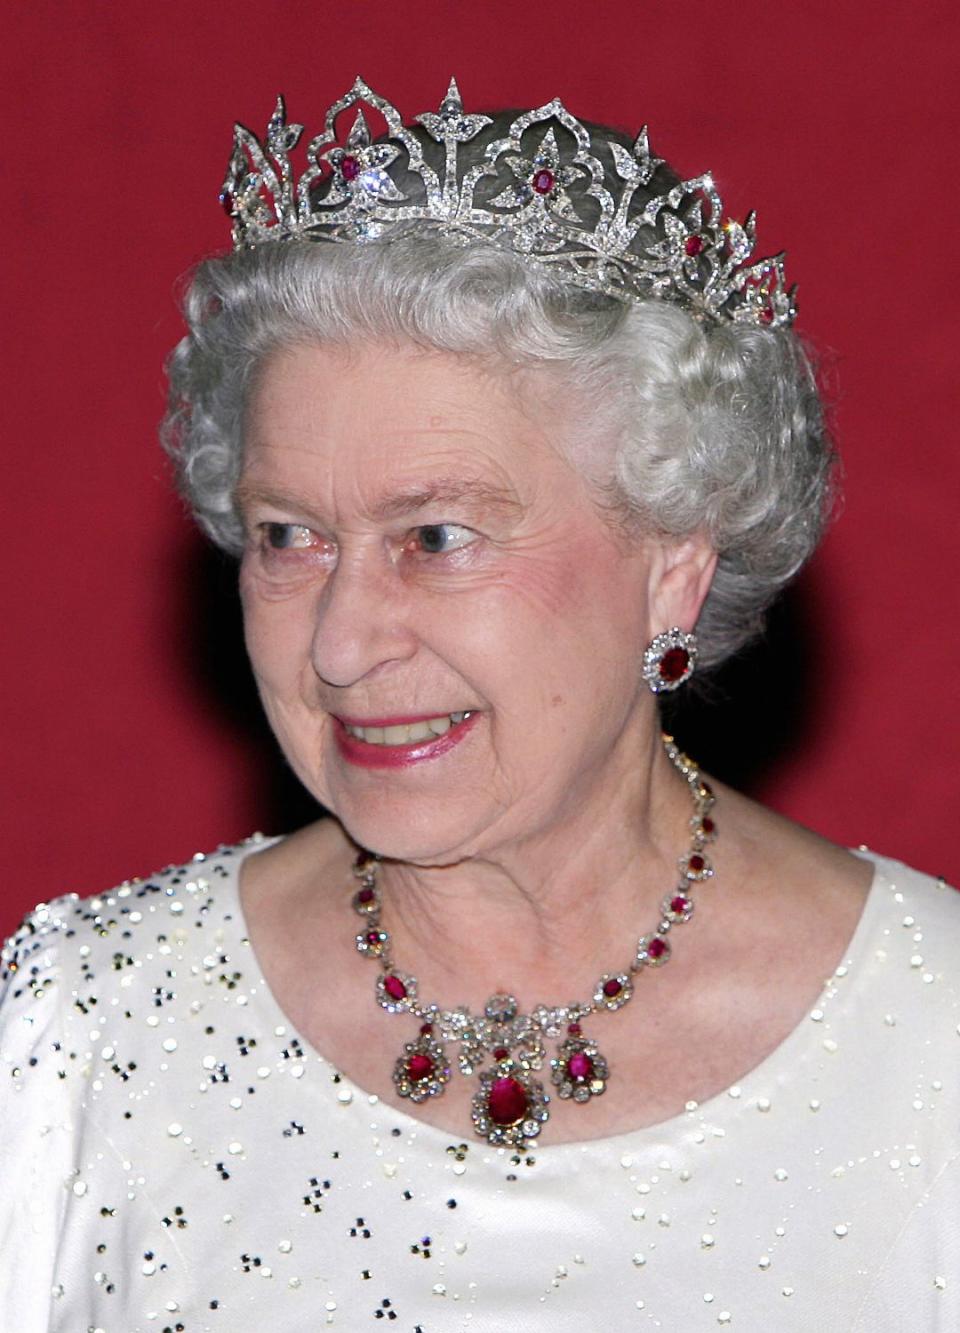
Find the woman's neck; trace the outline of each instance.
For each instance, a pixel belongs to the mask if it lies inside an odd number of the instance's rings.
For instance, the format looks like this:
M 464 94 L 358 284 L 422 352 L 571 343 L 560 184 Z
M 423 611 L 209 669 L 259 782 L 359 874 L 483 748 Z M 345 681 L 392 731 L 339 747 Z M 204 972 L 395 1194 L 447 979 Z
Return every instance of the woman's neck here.
M 379 869 L 384 904 L 382 923 L 391 936 L 395 966 L 418 975 L 421 995 L 450 1007 L 463 1003 L 477 1009 L 497 989 L 515 994 L 522 1007 L 586 998 L 599 974 L 624 968 L 630 961 L 636 939 L 660 920 L 660 899 L 677 885 L 677 863 L 690 845 L 691 800 L 687 784 L 677 773 L 657 740 L 643 760 L 612 774 L 592 791 L 589 803 L 576 804 L 548 826 L 524 838 L 445 865 L 422 866 L 387 861 Z

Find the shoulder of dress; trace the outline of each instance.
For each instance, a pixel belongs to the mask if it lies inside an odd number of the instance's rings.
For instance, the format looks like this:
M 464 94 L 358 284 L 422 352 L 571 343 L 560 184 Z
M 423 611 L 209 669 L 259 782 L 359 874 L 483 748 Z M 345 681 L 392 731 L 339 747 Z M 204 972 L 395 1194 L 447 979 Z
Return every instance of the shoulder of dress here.
M 84 898 L 73 892 L 39 904 L 29 913 L 0 949 L 0 999 L 6 1007 L 28 992 L 34 999 L 58 982 L 68 982 L 72 990 L 84 982 L 137 966 L 182 935 L 187 924 L 199 944 L 220 927 L 229 919 L 237 901 L 234 888 L 237 868 L 247 853 L 268 840 L 258 834 L 238 844 L 222 846 L 212 852 L 196 854 L 187 861 L 169 865 L 151 875 L 133 878 L 107 891 Z
M 121 1019 L 122 1038 L 106 1042 L 99 1053 L 119 1079 L 135 1068 L 138 1046 L 176 1007 L 200 1009 L 213 986 L 231 987 L 247 942 L 237 892 L 237 870 L 245 855 L 267 841 L 257 837 L 170 865 L 153 875 L 135 878 L 95 896 L 65 895 L 34 907 L 0 952 L 0 1097 L 8 1089 L 41 1101 L 62 1099 L 69 1084 L 75 1095 L 89 1084 L 99 1035 L 109 1016 Z M 112 1049 L 123 1044 L 124 1065 Z
M 872 929 L 869 942 L 876 958 L 886 964 L 888 996 L 896 992 L 902 1005 L 911 1007 L 929 1028 L 940 1027 L 955 1041 L 954 1030 L 960 1011 L 960 982 L 956 970 L 956 959 L 960 953 L 960 893 L 943 878 L 921 872 L 903 863 L 868 853 L 876 868 L 871 911 Z
M 877 873 L 877 887 L 896 905 L 907 904 L 918 904 L 949 921 L 954 921 L 960 929 L 960 892 L 943 876 L 931 875 L 894 859 L 880 855 L 862 847 L 857 852 L 875 865 Z

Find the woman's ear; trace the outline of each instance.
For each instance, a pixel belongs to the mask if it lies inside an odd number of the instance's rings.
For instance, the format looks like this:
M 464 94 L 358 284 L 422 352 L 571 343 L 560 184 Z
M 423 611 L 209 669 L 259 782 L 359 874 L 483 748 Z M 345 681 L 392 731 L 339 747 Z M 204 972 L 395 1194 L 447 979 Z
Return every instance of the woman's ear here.
M 650 612 L 650 637 L 674 626 L 689 632 L 694 628 L 711 585 L 717 564 L 717 553 L 704 533 L 699 532 L 678 541 L 664 540 L 658 544 L 650 575 L 651 579 L 649 602 Z

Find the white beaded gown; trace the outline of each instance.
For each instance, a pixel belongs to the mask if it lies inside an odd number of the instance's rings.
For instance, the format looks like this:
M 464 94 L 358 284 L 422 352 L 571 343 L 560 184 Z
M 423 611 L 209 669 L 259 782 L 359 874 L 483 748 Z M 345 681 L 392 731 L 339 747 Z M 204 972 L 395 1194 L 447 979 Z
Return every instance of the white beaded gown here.
M 5 996 L 0 1011 L 0 1329 L 26 1333 L 277 1333 L 394 1328 L 408 1333 L 585 1333 L 607 1328 L 692 1333 L 729 1327 L 742 1333 L 957 1333 L 960 1323 L 960 897 L 941 883 L 881 858 L 858 928 L 816 1006 L 780 1046 L 739 1084 L 661 1124 L 612 1138 L 540 1147 L 522 1155 L 427 1126 L 362 1092 L 297 1035 L 263 981 L 248 941 L 237 890 L 238 868 L 254 840 L 91 899 L 62 898 L 33 912 L 5 950 Z

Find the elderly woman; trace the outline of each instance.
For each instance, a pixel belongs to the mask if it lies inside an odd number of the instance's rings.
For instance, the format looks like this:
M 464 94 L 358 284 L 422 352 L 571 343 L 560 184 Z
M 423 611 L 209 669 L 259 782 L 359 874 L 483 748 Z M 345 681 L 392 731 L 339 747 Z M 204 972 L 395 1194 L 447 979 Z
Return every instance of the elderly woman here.
M 247 644 L 264 706 L 288 762 L 328 814 L 294 835 L 225 848 L 91 900 L 59 899 L 31 915 L 6 951 L 3 1328 L 36 1331 L 368 1328 L 378 1319 L 423 1332 L 630 1328 L 890 1331 L 960 1327 L 960 1271 L 947 1243 L 958 1234 L 957 901 L 931 879 L 871 854 L 846 852 L 707 779 L 661 730 L 657 697 L 737 650 L 817 543 L 829 487 L 831 452 L 779 259 L 751 262 L 753 224 L 726 223 L 710 177 L 682 181 L 638 139 L 578 122 L 558 102 L 521 115 L 466 115 L 456 88 L 412 126 L 360 82 L 330 111 L 297 182 L 288 158 L 300 135 L 279 105 L 262 143 L 240 127 L 222 200 L 233 221 L 235 252 L 201 266 L 188 297 L 189 333 L 174 354 L 167 441 L 200 524 L 239 560 Z M 374 137 L 358 103 L 387 122 Z

